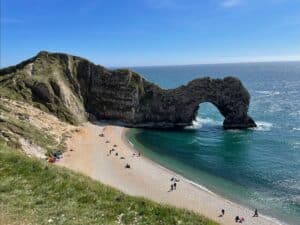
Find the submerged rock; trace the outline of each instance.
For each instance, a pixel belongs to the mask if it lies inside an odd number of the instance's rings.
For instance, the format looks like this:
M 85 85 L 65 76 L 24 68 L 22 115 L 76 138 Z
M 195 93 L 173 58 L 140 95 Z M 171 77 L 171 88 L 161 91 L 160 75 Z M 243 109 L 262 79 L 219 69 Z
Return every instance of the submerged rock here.
M 199 106 L 203 102 L 209 102 L 216 106 L 225 119 L 223 125 L 225 129 L 242 129 L 257 126 L 248 114 L 250 95 L 239 79 L 232 77 L 227 77 L 223 79 L 212 79 L 208 77 L 193 80 L 187 84 L 174 89 L 164 89 L 146 80 L 138 74 L 127 69 L 117 70 L 109 70 L 101 66 L 92 63 L 85 59 L 79 57 L 58 53 L 40 52 L 38 55 L 15 66 L 6 68 L 0 70 L 0 95 L 16 98 L 35 104 L 39 107 L 54 114 L 62 119 L 72 123 L 79 123 L 87 119 L 109 120 L 120 122 L 124 125 L 130 127 L 161 128 L 166 129 L 181 128 L 191 125 L 193 120 L 195 120 Z

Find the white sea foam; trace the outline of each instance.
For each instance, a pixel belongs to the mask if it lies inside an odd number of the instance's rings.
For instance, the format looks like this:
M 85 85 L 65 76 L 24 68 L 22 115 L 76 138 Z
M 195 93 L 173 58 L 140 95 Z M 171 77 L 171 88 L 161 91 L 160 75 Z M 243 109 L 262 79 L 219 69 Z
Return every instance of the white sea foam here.
M 134 147 L 133 143 L 132 142 L 128 140 L 128 143 L 132 146 L 130 147 Z
M 258 127 L 252 128 L 251 129 L 259 131 L 270 131 L 273 126 L 273 124 L 268 122 L 260 121 L 258 121 L 256 122 L 257 126 Z
M 281 221 L 276 218 L 273 217 L 260 214 L 260 217 L 264 217 L 263 218 L 270 221 L 275 224 L 280 225 L 289 225 Z
M 193 125 L 188 128 L 192 128 L 193 129 L 200 128 L 204 125 L 222 125 L 222 122 L 214 120 L 214 119 L 206 117 L 207 118 L 204 118 L 197 116 L 196 120 L 193 121 Z
M 216 194 L 205 187 L 197 183 L 185 178 L 182 179 L 187 182 L 188 183 L 189 183 L 194 186 L 198 187 L 198 188 L 207 192 L 213 195 L 217 195 Z
M 300 128 L 294 128 L 291 130 L 300 131 Z
M 299 149 L 300 147 L 300 142 L 296 142 L 292 144 L 292 148 L 295 149 Z
M 262 94 L 270 96 L 278 95 L 281 93 L 278 91 L 256 91 L 256 93 Z
M 225 131 L 233 133 L 240 133 L 244 132 L 244 130 L 238 129 L 228 129 Z
M 192 126 L 188 127 L 189 128 L 195 129 L 196 128 L 201 128 L 202 126 L 202 125 L 198 119 L 198 116 L 195 121 L 194 119 L 193 123 L 192 121 Z

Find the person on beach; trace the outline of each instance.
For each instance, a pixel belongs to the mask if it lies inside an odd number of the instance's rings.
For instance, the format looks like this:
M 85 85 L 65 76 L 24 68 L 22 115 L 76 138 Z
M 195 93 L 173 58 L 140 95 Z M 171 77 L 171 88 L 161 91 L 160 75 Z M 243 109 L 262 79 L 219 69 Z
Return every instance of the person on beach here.
M 221 211 L 222 216 L 224 216 L 225 212 L 225 210 L 223 208 Z
M 126 167 L 127 169 L 131 168 L 129 164 L 128 163 L 125 165 L 125 169 Z
M 235 220 L 236 223 L 239 222 L 240 219 L 238 215 L 237 217 L 236 215 Z
M 174 190 L 176 190 L 177 185 L 176 182 L 172 185 L 174 186 Z
M 169 192 L 174 190 L 174 188 L 173 184 L 171 184 Z
M 254 217 L 258 217 L 258 210 L 256 208 L 253 216 Z

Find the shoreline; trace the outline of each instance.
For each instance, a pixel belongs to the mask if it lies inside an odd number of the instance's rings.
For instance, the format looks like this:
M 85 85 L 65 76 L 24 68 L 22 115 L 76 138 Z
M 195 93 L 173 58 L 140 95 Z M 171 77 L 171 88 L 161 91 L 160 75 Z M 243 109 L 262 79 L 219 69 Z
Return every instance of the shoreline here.
M 128 128 L 100 123 L 96 124 L 87 123 L 81 127 L 79 132 L 73 134 L 72 138 L 69 139 L 67 145 L 69 150 L 65 153 L 65 157 L 57 164 L 87 175 L 103 183 L 118 189 L 123 192 L 130 195 L 144 197 L 159 203 L 171 205 L 180 208 L 184 208 L 193 211 L 222 224 L 237 224 L 234 220 L 235 216 L 239 216 L 245 218 L 243 224 L 260 225 L 283 224 L 274 218 L 261 215 L 258 217 L 252 217 L 253 211 L 246 207 L 231 201 L 219 195 L 173 171 L 143 156 L 137 156 L 138 149 L 131 145 L 126 135 Z M 172 177 L 179 179 L 177 190 L 173 191 L 169 191 Z M 113 144 L 118 146 L 114 150 L 112 155 L 108 152 L 113 148 Z M 220 213 L 223 208 L 225 209 L 225 216 L 219 217 Z M 130 169 L 125 168 L 126 163 L 130 164 Z M 98 135 L 103 132 L 104 138 Z
M 226 201 L 228 201 L 233 204 L 237 204 L 251 211 L 251 209 L 243 204 L 237 203 L 222 196 L 210 190 L 202 185 L 191 180 L 190 180 L 179 173 L 172 170 L 150 159 L 146 157 L 141 155 L 144 159 L 166 171 L 170 173 L 172 173 L 176 174 L 177 177 L 179 177 L 186 182 L 194 186 L 202 191 L 204 191 L 219 198 L 223 198 Z M 136 149 L 134 145 L 132 142 L 127 139 L 126 135 L 130 128 L 124 128 L 122 136 L 123 141 L 126 143 L 127 143 L 128 147 L 132 149 L 132 151 L 138 152 L 139 151 L 137 147 Z M 264 218 L 264 219 L 268 220 L 274 224 L 274 223 L 278 225 L 287 225 L 287 224 L 273 217 L 265 215 L 260 213 L 259 216 Z
M 183 180 L 200 189 L 209 193 L 210 194 L 222 197 L 217 194 L 213 192 L 201 185 L 186 178 L 182 175 L 176 172 L 171 170 L 164 166 L 142 155 L 140 156 L 144 158 L 143 159 L 148 161 L 148 162 L 153 164 L 155 166 L 159 167 L 169 173 L 174 173 L 176 177 L 178 177 L 182 180 Z M 136 148 L 135 148 L 133 143 L 132 143 L 128 140 L 126 135 L 129 130 L 129 128 L 124 128 L 122 135 L 122 138 L 123 140 L 133 152 L 138 152 L 140 151 Z M 229 200 L 228 200 L 228 201 L 232 202 Z
M 245 208 L 250 211 L 251 211 L 251 209 L 243 204 L 237 203 L 214 192 L 210 190 L 204 186 L 189 179 L 185 177 L 179 173 L 172 170 L 142 155 L 140 156 L 151 163 L 155 166 L 157 166 L 166 171 L 166 172 L 173 173 L 182 180 L 199 189 L 208 193 L 231 203 L 232 204 L 237 204 Z M 139 151 L 134 145 L 131 141 L 129 141 L 126 135 L 129 131 L 130 128 L 123 128 L 122 138 L 123 140 L 128 146 L 131 150 L 135 152 L 139 152 Z M 260 213 L 259 216 L 269 221 L 278 225 L 288 225 L 284 223 L 275 218 L 265 215 Z

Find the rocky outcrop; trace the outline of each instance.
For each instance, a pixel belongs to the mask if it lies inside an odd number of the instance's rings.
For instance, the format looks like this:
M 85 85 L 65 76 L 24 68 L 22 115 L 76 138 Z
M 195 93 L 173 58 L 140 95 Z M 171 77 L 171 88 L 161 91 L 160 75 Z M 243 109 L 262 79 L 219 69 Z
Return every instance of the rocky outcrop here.
M 146 80 L 135 72 L 128 70 L 109 70 L 101 66 L 92 63 L 83 58 L 57 53 L 40 52 L 37 56 L 18 65 L 0 70 L 0 91 L 5 95 L 13 95 L 24 100 L 39 104 L 59 117 L 73 123 L 82 121 L 89 115 L 100 120 L 109 120 L 121 122 L 126 126 L 135 127 L 162 128 L 180 128 L 191 125 L 196 116 L 199 105 L 203 102 L 210 102 L 216 106 L 225 119 L 223 125 L 225 129 L 241 129 L 257 126 L 247 113 L 250 99 L 250 95 L 237 78 L 229 77 L 222 79 L 201 78 L 194 80 L 183 86 L 173 89 L 166 90 Z

